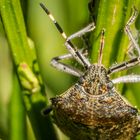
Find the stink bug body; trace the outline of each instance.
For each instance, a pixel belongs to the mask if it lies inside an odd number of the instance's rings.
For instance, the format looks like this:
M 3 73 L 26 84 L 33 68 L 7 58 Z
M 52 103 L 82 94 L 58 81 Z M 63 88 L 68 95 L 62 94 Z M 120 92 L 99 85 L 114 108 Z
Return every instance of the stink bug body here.
M 46 112 L 53 110 L 53 117 L 55 122 L 61 130 L 73 140 L 133 140 L 139 130 L 139 122 L 140 120 L 139 111 L 124 99 L 118 92 L 113 85 L 118 83 L 133 82 L 140 82 L 140 75 L 128 75 L 120 77 L 116 79 L 111 80 L 109 76 L 113 73 L 132 67 L 140 63 L 140 50 L 131 33 L 129 27 L 136 17 L 136 10 L 130 18 L 125 27 L 125 30 L 131 41 L 138 52 L 139 56 L 131 59 L 129 61 L 123 62 L 107 69 L 102 65 L 102 55 L 104 44 L 104 35 L 105 31 L 104 28 L 101 32 L 101 40 L 99 54 L 98 62 L 95 64 L 91 64 L 88 60 L 83 53 L 76 48 L 71 41 L 73 38 L 82 36 L 82 35 L 95 29 L 95 25 L 93 22 L 81 30 L 72 35 L 68 37 L 66 35 L 63 31 L 61 27 L 50 13 L 48 9 L 41 3 L 41 6 L 48 15 L 64 38 L 66 40 L 65 45 L 68 50 L 71 53 L 66 55 L 56 57 L 52 59 L 51 63 L 55 68 L 73 75 L 79 77 L 79 81 L 75 84 L 65 92 L 57 97 L 51 98 L 51 106 Z M 58 61 L 66 58 L 72 58 L 76 59 L 79 63 L 83 65 L 85 69 L 85 72 L 81 72 L 80 70 L 74 68 L 60 62 Z

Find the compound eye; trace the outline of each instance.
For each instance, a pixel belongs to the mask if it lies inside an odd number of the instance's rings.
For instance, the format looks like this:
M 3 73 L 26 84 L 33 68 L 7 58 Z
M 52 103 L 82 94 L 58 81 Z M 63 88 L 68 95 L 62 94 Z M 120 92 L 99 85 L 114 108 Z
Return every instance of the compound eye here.
M 107 83 L 107 87 L 108 89 L 112 89 L 114 86 L 113 82 L 111 81 Z
M 84 83 L 84 78 L 82 77 L 79 78 L 79 83 L 82 84 Z

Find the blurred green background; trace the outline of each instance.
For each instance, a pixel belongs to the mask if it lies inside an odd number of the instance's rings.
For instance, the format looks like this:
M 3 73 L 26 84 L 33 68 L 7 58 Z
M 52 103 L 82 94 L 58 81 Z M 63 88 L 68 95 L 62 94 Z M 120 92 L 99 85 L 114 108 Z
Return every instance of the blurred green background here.
M 55 18 L 60 24 L 63 28 L 67 35 L 70 35 L 75 32 L 82 28 L 89 23 L 90 16 L 88 8 L 88 0 L 76 0 L 78 1 L 70 0 L 21 0 L 22 11 L 23 10 L 27 34 L 31 38 L 35 45 L 41 73 L 47 89 L 47 94 L 51 97 L 58 95 L 65 91 L 75 82 L 76 78 L 67 74 L 58 71 L 50 66 L 50 61 L 53 57 L 58 56 L 64 54 L 68 52 L 64 45 L 64 40 L 56 29 L 51 21 L 39 5 L 40 1 L 41 2 L 45 3 Z M 14 78 L 13 73 L 14 69 L 13 67 L 11 54 L 3 27 L 1 20 L 0 22 L 0 139 L 4 140 L 9 139 L 14 139 L 12 137 L 12 133 L 9 128 L 11 127 L 10 121 L 11 117 L 15 117 L 13 113 L 20 113 L 25 115 L 24 107 L 22 103 L 22 98 L 19 102 L 15 108 L 11 108 L 11 96 L 14 96 L 12 91 L 14 87 L 13 78 Z M 121 89 L 130 102 L 140 108 L 140 103 L 139 105 L 140 100 L 139 83 L 137 84 L 130 84 L 126 85 Z M 24 118 L 21 117 L 21 121 L 25 122 L 25 118 L 27 123 L 24 124 L 24 128 L 22 131 L 27 131 L 27 135 L 22 139 L 34 140 L 35 138 L 31 126 L 29 122 L 28 117 Z M 128 71 L 130 73 L 136 73 L 140 74 L 140 68 Z M 60 133 L 60 140 L 68 139 Z M 80 46 L 83 45 L 80 40 L 74 42 Z M 140 26 L 139 17 L 136 23 L 139 29 Z M 97 56 L 98 48 L 94 47 L 96 48 L 91 51 L 96 53 Z M 117 60 L 117 56 L 114 55 L 113 61 Z M 16 112 L 16 107 L 20 107 L 18 109 L 19 112 Z M 104 53 L 107 53 L 108 49 L 108 47 Z M 123 56 L 126 52 L 121 52 Z M 74 64 L 73 61 L 69 63 Z M 93 55 L 92 58 L 94 60 Z

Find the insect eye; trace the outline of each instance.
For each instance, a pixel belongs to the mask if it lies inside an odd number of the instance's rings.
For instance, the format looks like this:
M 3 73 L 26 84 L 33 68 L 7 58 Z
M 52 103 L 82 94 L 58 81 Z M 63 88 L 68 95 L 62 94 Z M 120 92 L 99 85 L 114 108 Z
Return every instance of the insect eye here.
M 78 82 L 81 84 L 85 83 L 84 82 L 84 78 L 82 77 L 80 77 Z
M 108 89 L 112 89 L 114 85 L 113 82 L 109 81 L 111 82 L 107 83 L 107 87 Z

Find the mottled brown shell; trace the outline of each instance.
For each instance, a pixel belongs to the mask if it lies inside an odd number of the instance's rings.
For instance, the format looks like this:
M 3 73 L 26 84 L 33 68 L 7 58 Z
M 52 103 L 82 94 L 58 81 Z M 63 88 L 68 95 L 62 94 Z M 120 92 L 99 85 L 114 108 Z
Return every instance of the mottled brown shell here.
M 130 105 L 115 89 L 113 86 L 107 86 L 111 82 L 109 78 L 106 73 L 106 69 L 102 66 L 99 73 L 99 67 L 96 65 L 92 65 L 88 71 L 86 72 L 84 76 L 80 78 L 79 82 L 77 83 L 64 93 L 57 97 L 51 99 L 54 113 L 53 112 L 55 122 L 61 130 L 73 140 L 133 140 L 137 134 L 139 121 L 138 120 L 138 110 Z

